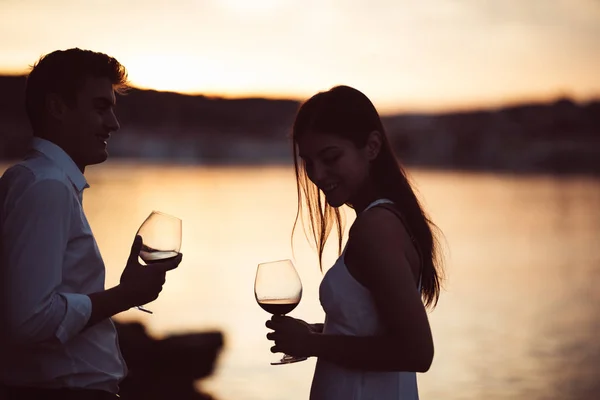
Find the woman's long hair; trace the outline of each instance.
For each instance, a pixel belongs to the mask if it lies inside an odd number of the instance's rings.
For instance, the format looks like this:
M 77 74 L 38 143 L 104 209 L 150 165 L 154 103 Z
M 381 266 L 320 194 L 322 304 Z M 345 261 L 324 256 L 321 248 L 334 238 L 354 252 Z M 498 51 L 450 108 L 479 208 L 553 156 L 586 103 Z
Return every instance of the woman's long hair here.
M 338 253 L 342 251 L 343 222 L 338 208 L 331 207 L 317 187 L 309 179 L 304 166 L 298 155 L 298 139 L 308 132 L 329 134 L 349 140 L 359 148 L 365 148 L 370 132 L 377 131 L 382 134 L 382 144 L 379 154 L 372 162 L 370 174 L 379 192 L 386 198 L 392 200 L 404 218 L 409 232 L 413 236 L 422 261 L 421 293 L 425 306 L 432 308 L 437 304 L 441 288 L 442 268 L 438 242 L 433 232 L 437 228 L 428 217 L 421 206 L 402 167 L 398 162 L 383 127 L 380 116 L 372 103 L 362 92 L 347 86 L 336 86 L 328 91 L 318 93 L 305 102 L 298 111 L 292 130 L 293 152 L 298 198 L 298 209 L 292 232 L 295 231 L 298 221 L 303 212 L 302 202 L 306 203 L 305 209 L 308 214 L 309 226 L 318 252 L 321 269 L 323 252 L 331 230 L 335 225 L 338 236 Z

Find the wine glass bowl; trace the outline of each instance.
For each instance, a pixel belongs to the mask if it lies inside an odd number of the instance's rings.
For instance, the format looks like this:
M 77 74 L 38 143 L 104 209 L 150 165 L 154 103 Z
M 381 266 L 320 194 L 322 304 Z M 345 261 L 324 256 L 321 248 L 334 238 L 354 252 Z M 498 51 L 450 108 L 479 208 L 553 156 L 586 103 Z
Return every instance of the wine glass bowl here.
M 302 284 L 299 276 L 291 260 L 287 259 L 286 260 L 272 261 L 259 264 L 257 268 L 254 288 L 255 298 L 260 307 L 271 314 L 278 315 L 285 315 L 292 311 L 300 302 L 302 295 Z M 284 355 L 282 359 L 276 362 L 272 362 L 271 365 L 276 365 L 287 364 L 299 361 L 305 360 L 307 357 L 296 357 Z
M 179 218 L 157 211 L 152 211 L 137 231 L 137 235 L 141 236 L 142 240 L 142 247 L 139 254 L 139 258 L 148 266 L 154 263 L 161 262 L 175 257 L 180 253 L 182 238 L 182 222 Z M 153 312 L 141 306 L 135 308 L 148 313 Z
M 137 234 L 142 237 L 143 243 L 139 256 L 147 264 L 164 260 L 176 257 L 180 252 L 182 237 L 182 222 L 179 218 L 157 211 L 153 211 L 139 228 Z

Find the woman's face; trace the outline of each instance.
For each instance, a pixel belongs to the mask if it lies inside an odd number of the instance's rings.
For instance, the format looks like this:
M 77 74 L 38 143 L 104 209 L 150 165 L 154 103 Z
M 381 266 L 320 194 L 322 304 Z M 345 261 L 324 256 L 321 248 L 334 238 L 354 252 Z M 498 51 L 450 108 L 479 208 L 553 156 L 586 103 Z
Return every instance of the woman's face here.
M 302 160 L 309 179 L 325 194 L 327 203 L 333 207 L 339 207 L 347 203 L 353 204 L 362 189 L 368 186 L 369 179 L 370 163 L 376 156 L 379 150 L 380 141 L 376 138 L 377 143 L 373 143 L 374 138 L 370 137 L 365 147 L 359 148 L 351 141 L 334 135 L 315 132 L 305 132 L 296 142 L 299 155 Z M 370 135 L 379 133 L 375 132 Z

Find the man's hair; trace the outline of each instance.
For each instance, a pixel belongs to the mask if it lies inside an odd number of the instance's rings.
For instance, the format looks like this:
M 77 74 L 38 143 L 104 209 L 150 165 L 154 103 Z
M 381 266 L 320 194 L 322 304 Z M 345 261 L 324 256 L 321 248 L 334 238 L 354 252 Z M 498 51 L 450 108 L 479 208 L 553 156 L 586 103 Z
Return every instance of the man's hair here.
M 86 78 L 93 77 L 107 78 L 111 81 L 116 92 L 122 94 L 128 89 L 127 74 L 126 68 L 114 58 L 102 53 L 76 48 L 65 50 L 58 50 L 41 57 L 31 70 L 27 78 L 25 98 L 26 113 L 34 132 L 43 127 L 46 119 L 46 99 L 49 94 L 59 95 L 70 107 L 75 105 L 77 93 L 83 85 Z

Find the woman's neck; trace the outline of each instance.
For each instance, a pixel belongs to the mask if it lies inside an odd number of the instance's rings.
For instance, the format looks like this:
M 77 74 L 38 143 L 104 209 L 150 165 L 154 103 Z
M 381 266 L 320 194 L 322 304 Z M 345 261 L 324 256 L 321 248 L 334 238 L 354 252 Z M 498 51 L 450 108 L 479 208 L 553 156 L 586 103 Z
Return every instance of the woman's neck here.
M 378 190 L 370 184 L 368 187 L 360 191 L 360 195 L 357 195 L 355 198 L 348 202 L 348 205 L 353 208 L 357 215 L 363 211 L 373 202 L 384 197 L 380 190 Z

